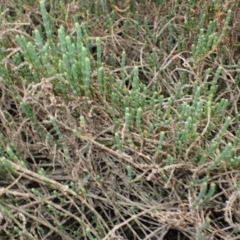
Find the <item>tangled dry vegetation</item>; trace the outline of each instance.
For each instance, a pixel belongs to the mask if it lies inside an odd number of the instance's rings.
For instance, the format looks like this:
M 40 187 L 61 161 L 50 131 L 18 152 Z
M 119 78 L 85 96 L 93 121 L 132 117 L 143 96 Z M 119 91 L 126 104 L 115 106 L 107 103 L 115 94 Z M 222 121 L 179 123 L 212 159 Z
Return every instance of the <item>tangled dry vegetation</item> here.
M 225 0 L 215 6 L 213 1 L 124 1 L 92 1 L 46 1 L 45 7 L 54 29 L 53 42 L 58 42 L 57 34 L 60 26 L 64 26 L 66 35 L 75 37 L 74 22 L 86 25 L 87 46 L 91 62 L 91 72 L 90 95 L 82 94 L 77 96 L 66 86 L 61 89 L 55 78 L 29 62 L 15 36 L 23 36 L 30 42 L 34 42 L 33 30 L 42 28 L 43 38 L 46 42 L 47 34 L 38 2 L 31 3 L 0 0 L 1 6 L 1 24 L 0 29 L 1 45 L 0 98 L 0 150 L 1 155 L 0 196 L 0 239 L 102 239 L 106 240 L 135 239 L 189 240 L 196 239 L 240 239 L 239 186 L 239 114 L 240 80 L 238 59 L 239 55 L 239 17 L 240 6 L 237 1 Z M 125 114 L 127 97 L 131 96 L 133 85 L 131 78 L 134 67 L 138 69 L 140 87 L 147 92 L 146 103 L 142 106 L 141 130 L 134 124 L 127 125 Z M 215 32 L 220 39 L 229 8 L 233 10 L 226 32 L 218 46 L 199 56 L 193 56 L 192 45 L 198 42 L 200 31 L 197 27 L 202 15 L 205 14 L 201 27 L 207 29 L 210 21 L 215 21 Z M 196 124 L 192 135 L 179 147 L 178 135 L 184 127 L 184 113 L 199 101 L 206 105 L 212 92 L 211 111 L 206 107 Z M 97 83 L 98 73 L 97 36 L 101 41 L 101 61 L 106 80 L 105 95 Z M 117 83 L 121 81 L 125 83 L 121 87 L 122 94 L 113 107 L 112 92 L 119 91 Z M 215 91 L 211 88 L 220 65 L 221 73 L 217 78 Z M 232 146 L 231 151 L 220 160 L 221 153 Z M 201 94 L 194 100 L 196 88 L 201 89 Z M 220 143 L 211 150 L 213 139 Z M 225 108 L 222 104 L 224 98 L 228 101 Z M 123 52 L 127 54 L 123 65 Z M 34 81 L 36 74 L 41 81 Z

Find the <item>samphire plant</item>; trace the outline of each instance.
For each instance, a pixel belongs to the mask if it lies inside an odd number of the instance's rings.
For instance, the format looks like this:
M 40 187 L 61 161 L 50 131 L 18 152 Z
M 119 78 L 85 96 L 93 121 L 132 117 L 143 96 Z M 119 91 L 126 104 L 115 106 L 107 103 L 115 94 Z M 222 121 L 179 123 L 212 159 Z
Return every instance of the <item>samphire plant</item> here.
M 18 3 L 12 5 L 17 14 L 17 18 L 6 14 L 7 8 L 1 14 L 2 29 L 9 26 L 32 11 L 42 20 L 30 30 L 23 25 L 13 38 L 0 29 L 4 40 L 0 66 L 1 90 L 0 144 L 1 162 L 1 218 L 5 225 L 0 231 L 0 237 L 31 239 L 153 239 L 182 237 L 181 239 L 235 239 L 238 235 L 238 212 L 236 208 L 239 194 L 239 147 L 240 131 L 238 106 L 239 92 L 239 63 L 235 60 L 237 48 L 228 45 L 234 38 L 234 29 L 231 25 L 237 13 L 238 1 L 231 3 L 224 0 L 221 6 L 215 1 L 146 1 L 127 1 L 123 4 L 113 1 L 78 1 L 54 3 L 41 1 L 39 7 L 26 1 L 18 10 Z M 221 22 L 217 17 L 221 13 Z

